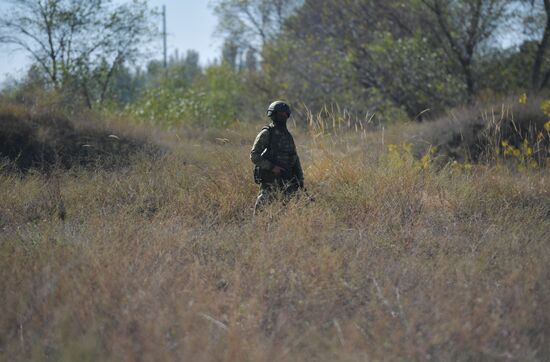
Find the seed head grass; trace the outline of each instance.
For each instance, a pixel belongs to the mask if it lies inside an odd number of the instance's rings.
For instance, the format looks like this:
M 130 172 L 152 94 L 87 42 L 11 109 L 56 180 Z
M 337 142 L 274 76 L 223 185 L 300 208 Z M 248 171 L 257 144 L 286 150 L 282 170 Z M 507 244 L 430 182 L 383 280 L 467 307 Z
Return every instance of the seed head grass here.
M 276 200 L 253 219 L 252 210 L 257 191 L 248 154 L 257 129 L 155 131 L 155 137 L 170 150 L 164 154 L 144 155 L 121 169 L 86 168 L 50 173 L 0 174 L 0 360 L 107 360 L 274 361 L 444 360 L 545 360 L 550 353 L 550 195 L 549 174 L 546 168 L 513 170 L 503 166 L 475 165 L 469 168 L 433 167 L 420 164 L 404 146 L 388 149 L 388 144 L 403 145 L 410 141 L 398 126 L 391 130 L 324 134 L 294 130 L 309 196 L 302 194 L 285 204 Z

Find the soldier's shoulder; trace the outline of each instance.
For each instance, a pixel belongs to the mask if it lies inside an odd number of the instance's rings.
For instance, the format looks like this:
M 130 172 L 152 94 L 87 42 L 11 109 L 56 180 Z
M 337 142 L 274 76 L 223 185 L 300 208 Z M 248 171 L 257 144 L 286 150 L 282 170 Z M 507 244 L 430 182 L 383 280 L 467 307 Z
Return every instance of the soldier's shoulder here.
M 266 140 L 268 136 L 270 131 L 266 128 L 262 128 L 259 132 L 256 137 L 256 140 Z
M 270 132 L 272 127 L 270 125 L 266 125 L 262 127 L 259 133 L 259 135 L 268 133 Z

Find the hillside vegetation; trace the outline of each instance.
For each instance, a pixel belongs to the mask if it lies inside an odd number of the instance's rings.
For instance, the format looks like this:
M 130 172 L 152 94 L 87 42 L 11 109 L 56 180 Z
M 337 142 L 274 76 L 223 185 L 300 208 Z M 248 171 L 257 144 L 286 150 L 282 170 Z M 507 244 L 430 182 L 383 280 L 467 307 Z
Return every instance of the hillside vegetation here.
M 276 201 L 253 220 L 252 209 L 257 190 L 252 180 L 249 148 L 260 126 L 238 125 L 225 129 L 141 129 L 168 152 L 143 153 L 116 167 L 57 167 L 45 173 L 32 169 L 24 174 L 3 169 L 0 178 L 0 360 L 91 360 L 290 361 L 429 360 L 545 360 L 550 353 L 550 237 L 550 173 L 544 164 L 525 162 L 512 154 L 486 163 L 438 162 L 438 150 L 414 157 L 414 144 L 428 126 L 409 124 L 380 128 L 360 125 L 343 129 L 327 119 L 310 119 L 308 130 L 293 128 L 313 204 L 305 197 L 295 198 L 286 207 Z
M 140 154 L 161 152 L 161 148 L 149 141 L 142 135 L 133 135 L 127 130 L 121 129 L 108 131 L 90 115 L 83 114 L 71 120 L 60 112 L 47 111 L 43 110 L 37 113 L 27 110 L 20 105 L 8 104 L 0 102 L 0 160 L 5 171 L 19 171 L 23 172 L 34 171 L 49 173 L 57 169 L 68 169 L 76 167 L 93 168 L 116 168 L 129 164 L 133 158 L 138 158 Z

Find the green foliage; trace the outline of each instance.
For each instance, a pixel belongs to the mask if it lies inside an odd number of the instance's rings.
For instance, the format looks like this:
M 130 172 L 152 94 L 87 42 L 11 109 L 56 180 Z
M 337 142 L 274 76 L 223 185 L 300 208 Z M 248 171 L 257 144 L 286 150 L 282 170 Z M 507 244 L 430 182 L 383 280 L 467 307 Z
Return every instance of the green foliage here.
M 465 101 L 464 94 L 464 85 L 457 75 L 447 71 L 446 62 L 441 50 L 432 48 L 429 43 L 427 38 L 420 30 L 410 37 L 397 38 L 389 32 L 376 33 L 374 41 L 366 46 L 372 55 L 373 62 L 383 65 L 385 72 L 388 76 L 381 79 L 391 94 L 395 94 L 398 99 L 398 105 L 413 116 L 427 109 L 445 109 L 459 104 Z
M 428 34 L 422 31 L 418 23 L 398 2 L 382 7 L 378 1 L 346 2 L 329 1 L 325 2 L 308 1 L 293 17 L 288 19 L 288 25 L 277 39 L 264 45 L 262 56 L 262 69 L 268 94 L 282 93 L 289 99 L 298 99 L 315 112 L 327 104 L 338 104 L 354 113 L 378 112 L 382 119 L 390 120 L 396 113 L 405 112 L 410 117 L 415 117 L 427 108 L 441 110 L 461 103 L 464 99 L 464 87 L 460 76 L 449 72 L 452 65 L 445 57 L 443 50 L 433 46 Z M 403 23 L 394 19 L 402 19 Z
M 305 125 L 307 112 L 319 113 L 327 107 L 341 109 L 360 118 L 375 112 L 379 121 L 389 123 L 410 119 L 421 120 L 424 115 L 437 116 L 466 103 L 494 101 L 510 94 L 547 90 L 550 82 L 547 21 L 549 15 L 541 2 L 493 0 L 280 0 L 215 0 L 211 7 L 219 18 L 218 32 L 226 37 L 219 62 L 204 69 L 200 66 L 198 53 L 190 50 L 182 59 L 176 54 L 169 61 L 166 69 L 160 61 L 150 61 L 145 70 L 129 68 L 129 62 L 143 59 L 145 46 L 155 33 L 150 26 L 155 14 L 147 9 L 147 1 L 120 3 L 112 1 L 55 0 L 46 2 L 14 1 L 11 11 L 0 17 L 0 41 L 24 48 L 35 61 L 25 79 L 12 84 L 2 95 L 27 106 L 76 112 L 83 107 L 114 111 L 125 109 L 142 121 L 167 126 L 183 125 L 224 127 L 239 119 L 256 120 L 273 99 L 285 99 L 293 105 L 295 120 Z M 518 26 L 511 37 L 523 32 L 523 43 L 505 50 L 497 39 L 503 29 L 508 31 L 514 23 Z
M 503 50 L 496 49 L 486 55 L 479 63 L 480 74 L 483 74 L 479 81 L 480 85 L 480 96 L 483 97 L 497 98 L 503 95 L 507 96 L 513 94 L 518 94 L 531 88 L 529 73 L 532 68 L 538 45 L 536 41 L 528 40 L 521 44 L 521 46 Z
M 303 0 L 279 0 L 275 1 L 269 0 L 212 0 L 214 13 L 218 16 L 219 20 L 217 28 L 217 33 L 226 35 L 229 40 L 226 44 L 230 46 L 224 50 L 230 50 L 230 53 L 235 52 L 241 52 L 247 48 L 251 48 L 257 51 L 261 49 L 267 42 L 277 37 L 285 21 L 303 2 Z
M 513 21 L 519 24 L 526 14 L 516 9 L 516 3 L 502 0 L 461 1 L 439 0 L 405 1 L 365 0 L 356 1 L 346 0 L 305 0 L 296 10 L 286 14 L 283 26 L 262 35 L 262 12 L 255 13 L 248 7 L 262 2 L 219 1 L 226 7 L 218 6 L 219 26 L 227 35 L 226 41 L 234 45 L 232 60 L 239 57 L 238 35 L 251 33 L 250 39 L 256 39 L 256 46 L 261 43 L 261 65 L 260 76 L 245 84 L 245 88 L 251 88 L 256 94 L 253 101 L 277 98 L 296 100 L 316 113 L 326 105 L 337 105 L 356 113 L 376 112 L 387 120 L 400 111 L 415 119 L 429 108 L 432 114 L 439 114 L 453 107 L 482 98 L 506 95 L 518 89 L 529 87 L 531 68 L 535 67 L 536 52 L 542 53 L 542 30 L 528 35 L 523 48 L 504 50 L 498 39 L 502 30 L 509 30 Z M 542 18 L 545 11 L 539 7 L 533 13 Z M 254 30 L 259 32 L 260 41 L 253 37 Z M 526 30 L 529 26 L 525 24 L 517 28 Z M 249 24 L 258 25 L 255 29 Z
M 183 74 L 178 72 L 178 68 L 170 68 L 166 76 L 162 77 L 158 86 L 151 87 L 135 102 L 128 106 L 128 110 L 140 119 L 149 123 L 170 126 L 184 125 L 221 127 L 229 125 L 237 119 L 239 111 L 241 83 L 237 74 L 229 67 L 225 65 L 213 65 L 205 69 L 204 73 L 196 77 L 190 85 L 185 79 L 171 75 Z
M 126 63 L 137 60 L 143 53 L 144 48 L 152 39 L 155 33 L 152 21 L 154 15 L 148 8 L 146 1 L 138 0 L 128 3 L 116 4 L 111 1 L 91 0 L 52 0 L 48 1 L 12 1 L 9 9 L 0 16 L 0 42 L 25 51 L 30 57 L 47 82 L 48 86 L 65 92 L 65 96 L 71 99 L 72 103 L 83 102 L 89 109 L 106 101 L 111 82 L 116 71 Z

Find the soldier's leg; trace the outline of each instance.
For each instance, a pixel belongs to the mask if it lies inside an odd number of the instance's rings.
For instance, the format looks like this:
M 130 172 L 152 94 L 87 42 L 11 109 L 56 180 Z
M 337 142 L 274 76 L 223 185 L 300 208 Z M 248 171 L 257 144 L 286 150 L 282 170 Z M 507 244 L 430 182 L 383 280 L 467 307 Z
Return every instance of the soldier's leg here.
M 287 204 L 294 195 L 295 197 L 299 190 L 299 185 L 296 183 L 291 181 L 284 184 L 283 189 L 283 200 L 284 204 Z
M 254 209 L 254 215 L 256 215 L 272 198 L 272 186 L 268 184 L 261 184 L 260 187 L 260 191 L 257 197 Z

